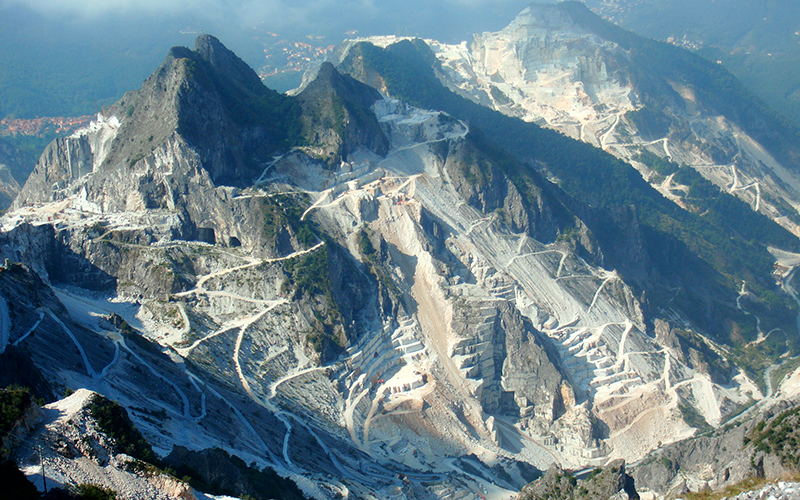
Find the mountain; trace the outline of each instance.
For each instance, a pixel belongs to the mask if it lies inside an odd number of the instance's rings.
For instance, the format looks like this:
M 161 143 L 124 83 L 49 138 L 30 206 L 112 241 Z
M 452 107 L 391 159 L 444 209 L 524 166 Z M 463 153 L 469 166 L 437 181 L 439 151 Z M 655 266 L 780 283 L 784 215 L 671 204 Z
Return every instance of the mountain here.
M 41 463 L 46 464 L 44 472 L 49 490 L 54 493 L 77 479 L 85 492 L 89 489 L 84 485 L 91 484 L 131 497 L 143 497 L 164 500 L 174 498 L 194 499 L 191 489 L 184 483 L 161 471 L 153 470 L 148 474 L 137 474 L 135 467 L 139 456 L 132 445 L 123 451 L 121 443 L 127 435 L 121 429 L 131 422 L 122 414 L 112 417 L 102 409 L 109 408 L 111 403 L 95 393 L 82 389 L 60 401 L 47 405 L 41 409 L 34 404 L 35 412 L 28 412 L 28 424 L 33 428 L 30 436 L 21 445 L 17 453 L 35 459 L 38 466 L 23 470 L 39 488 L 43 488 Z M 113 422 L 123 426 L 114 428 Z M 109 432 L 113 427 L 116 432 Z
M 730 344 L 731 324 L 720 324 L 717 314 L 709 314 L 713 308 L 726 308 L 726 317 L 744 319 L 734 302 L 744 279 L 755 293 L 765 299 L 772 296 L 774 278 L 770 276 L 774 260 L 757 234 L 765 230 L 772 233 L 767 241 L 776 246 L 796 248 L 796 238 L 748 210 L 738 210 L 740 224 L 735 227 L 726 226 L 724 214 L 707 217 L 685 210 L 668 200 L 642 180 L 637 171 L 608 155 L 548 130 L 490 110 L 450 92 L 435 77 L 430 63 L 436 59 L 424 43 L 401 42 L 381 50 L 364 43 L 354 45 L 341 65 L 366 81 L 379 80 L 388 92 L 423 107 L 438 107 L 485 130 L 487 136 L 552 178 L 573 198 L 569 203 L 590 226 L 593 233 L 604 245 L 603 264 L 616 269 L 648 294 L 649 316 L 658 315 L 660 310 L 677 309 L 690 320 Z M 722 198 L 719 208 L 712 207 L 712 212 L 732 204 L 729 198 Z M 776 321 L 787 325 L 792 322 L 790 314 Z M 791 335 L 777 342 L 791 341 Z M 631 235 L 620 241 L 619 234 Z M 732 328 L 739 330 L 745 323 Z
M 35 159 L 29 150 L 24 150 L 18 147 L 11 141 L 0 138 L 0 210 L 4 210 L 10 207 L 20 190 L 37 159 Z
M 687 193 L 692 182 L 703 182 L 693 171 L 671 177 L 684 164 L 691 166 L 704 178 L 798 235 L 798 157 L 800 138 L 798 128 L 767 107 L 721 67 L 674 46 L 645 39 L 604 21 L 577 2 L 565 2 L 554 5 L 534 4 L 524 10 L 508 27 L 499 32 L 476 35 L 470 43 L 458 45 L 430 44 L 439 61 L 439 76 L 448 88 L 480 104 L 559 131 L 571 137 L 593 144 L 635 165 L 645 178 L 668 198 L 693 210 L 706 211 L 704 204 L 693 202 L 700 190 Z M 656 157 L 675 163 L 662 166 Z
M 519 494 L 517 498 L 521 500 L 547 500 L 576 499 L 619 500 L 638 499 L 633 480 L 626 474 L 624 461 L 616 461 L 603 468 L 595 468 L 589 476 L 578 483 L 575 477 L 556 465 L 550 468 L 545 475 L 525 487 Z
M 43 4 L 4 3 L 0 8 L 0 65 L 5 69 L 0 76 L 0 118 L 24 118 L 85 115 L 97 112 L 116 101 L 127 91 L 139 87 L 171 46 L 190 44 L 197 35 L 212 29 L 274 89 L 285 91 L 297 86 L 307 62 L 353 33 L 369 34 L 390 33 L 458 40 L 476 30 L 501 27 L 519 9 L 514 3 L 457 5 L 450 2 L 415 0 L 399 5 L 388 3 L 366 6 L 354 2 L 351 6 L 333 5 L 244 5 L 240 3 L 209 5 L 181 4 L 178 8 L 161 2 L 151 9 L 95 7 L 82 3 L 60 5 L 55 9 Z M 450 23 L 440 23 L 443 15 Z
M 762 2 L 735 0 L 722 3 L 711 1 L 690 2 L 682 0 L 654 2 L 638 0 L 627 0 L 619 2 L 607 2 L 591 1 L 586 4 L 594 11 L 618 25 L 648 37 L 666 41 L 688 48 L 714 62 L 720 62 L 751 90 L 775 109 L 779 110 L 787 117 L 798 123 L 798 77 L 795 70 L 800 53 L 797 37 L 800 14 L 794 3 L 788 0 L 773 0 Z
M 792 273 L 777 287 L 771 274 L 773 260 L 763 244 L 665 199 L 620 159 L 549 130 L 481 106 L 450 91 L 435 76 L 436 57 L 420 40 L 381 48 L 365 43 L 350 46 L 337 67 L 327 63 L 297 96 L 283 96 L 264 87 L 254 72 L 216 38 L 203 34 L 192 49 L 175 47 L 138 91 L 128 93 L 86 128 L 49 145 L 12 207 L 0 220 L 0 352 L 15 363 L 0 363 L 1 380 L 33 386 L 49 401 L 80 387 L 102 394 L 125 408 L 158 460 L 192 477 L 204 477 L 191 485 L 212 494 L 251 494 L 238 482 L 213 485 L 216 469 L 249 479 L 259 472 L 293 481 L 310 498 L 510 497 L 555 462 L 564 468 L 596 466 L 619 459 L 638 461 L 652 450 L 719 426 L 756 402 L 773 396 L 771 374 L 792 362 L 784 356 L 797 333 Z M 766 227 L 784 262 L 796 262 L 797 239 L 776 225 Z M 606 493 L 627 481 L 620 461 L 588 485 Z M 12 449 L 12 458 L 29 471 L 35 457 Z

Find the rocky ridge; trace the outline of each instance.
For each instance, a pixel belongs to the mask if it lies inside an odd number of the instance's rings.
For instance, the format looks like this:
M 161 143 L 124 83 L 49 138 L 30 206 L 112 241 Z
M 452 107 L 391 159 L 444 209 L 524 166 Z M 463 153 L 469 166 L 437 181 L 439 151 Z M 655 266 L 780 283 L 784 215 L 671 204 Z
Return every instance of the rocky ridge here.
M 800 483 L 792 482 L 780 481 L 776 483 L 769 485 L 758 490 L 740 493 L 729 498 L 729 500 L 761 500 L 765 499 L 786 500 L 795 500 L 800 498 Z
M 800 234 L 797 215 L 800 186 L 796 172 L 798 142 L 791 125 L 778 120 L 725 71 L 687 52 L 635 36 L 601 20 L 580 4 L 569 2 L 556 5 L 531 4 L 507 28 L 495 33 L 482 33 L 458 45 L 447 45 L 434 40 L 426 41 L 438 58 L 438 76 L 450 89 L 478 103 L 508 115 L 545 126 L 605 150 L 633 164 L 645 178 L 666 197 L 683 206 L 691 205 L 688 183 L 681 183 L 678 177 L 659 171 L 649 157 L 642 159 L 642 152 L 690 166 L 724 191 L 744 200 L 752 209 L 771 218 L 796 235 Z M 399 38 L 370 38 L 369 41 L 383 47 Z M 733 99 L 743 104 L 738 108 L 724 101 Z M 725 86 L 727 94 L 721 96 L 719 88 Z
M 0 295 L 15 306 L 2 309 L 3 343 L 20 348 L 56 387 L 89 387 L 121 402 L 161 456 L 177 445 L 200 451 L 210 443 L 293 480 L 311 497 L 435 498 L 447 495 L 509 497 L 529 480 L 526 467 L 597 465 L 618 457 L 636 461 L 653 448 L 693 435 L 682 409 L 686 404 L 715 426 L 763 394 L 743 372 L 697 358 L 701 348 L 718 348 L 711 340 L 680 341 L 684 332 L 667 320 L 650 325 L 636 294 L 622 275 L 599 264 L 602 251 L 582 220 L 567 208 L 566 194 L 534 173 L 512 180 L 505 167 L 524 172 L 522 165 L 490 148 L 461 121 L 381 96 L 330 66 L 295 99 L 275 97 L 255 85 L 252 75 L 215 39 L 200 36 L 194 51 L 173 48 L 164 65 L 136 92 L 74 136 L 56 141 L 42 158 L 11 213 L 2 218 L 1 254 L 21 263 L 0 271 Z M 273 99 L 272 105 L 287 112 L 282 130 L 299 132 L 278 140 L 277 129 L 241 109 Z M 204 143 L 202 129 L 210 120 L 216 124 Z
M 626 473 L 624 461 L 617 460 L 601 468 L 594 469 L 586 478 L 579 480 L 557 466 L 550 467 L 544 476 L 522 489 L 516 498 L 520 500 L 543 500 L 578 499 L 583 498 L 597 500 L 619 500 L 638 499 L 639 495 L 636 491 L 633 479 Z
M 80 389 L 67 398 L 44 407 L 40 422 L 22 445 L 13 452 L 23 471 L 41 490 L 44 486 L 42 478 L 42 462 L 48 488 L 52 489 L 71 484 L 92 484 L 111 489 L 124 498 L 149 498 L 161 500 L 197 500 L 194 492 L 188 485 L 162 473 L 134 472 L 131 466 L 133 459 L 127 455 L 115 453 L 112 439 L 98 429 L 97 423 L 88 409 L 93 393 L 84 389 Z

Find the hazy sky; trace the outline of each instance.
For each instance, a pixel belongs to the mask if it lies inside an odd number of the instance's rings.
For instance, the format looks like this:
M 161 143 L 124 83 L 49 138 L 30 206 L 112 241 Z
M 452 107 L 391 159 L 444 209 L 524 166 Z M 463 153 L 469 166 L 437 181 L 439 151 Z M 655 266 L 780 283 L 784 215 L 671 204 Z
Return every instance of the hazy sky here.
M 126 91 L 138 88 L 143 80 L 161 64 L 170 47 L 178 45 L 192 47 L 198 33 L 213 34 L 259 72 L 261 67 L 272 71 L 286 64 L 282 51 L 286 41 L 305 41 L 317 46 L 333 45 L 353 36 L 390 35 L 415 36 L 455 43 L 469 39 L 475 32 L 496 31 L 508 25 L 529 2 L 525 0 L 72 0 L 0 0 L 0 117 L 69 116 L 92 113 L 97 106 L 114 102 Z M 267 83 L 277 89 L 286 90 L 299 83 L 299 75 L 291 72 Z
M 337 33 L 356 30 L 364 34 L 417 34 L 442 38 L 465 38 L 467 33 L 497 29 L 507 24 L 529 2 L 525 0 L 285 0 L 11 0 L 0 0 L 0 6 L 26 6 L 50 16 L 64 16 L 68 18 L 97 18 L 132 15 L 136 17 L 153 15 L 174 17 L 189 16 L 229 28 L 233 26 L 249 27 L 259 24 L 283 31 L 317 33 L 335 37 Z

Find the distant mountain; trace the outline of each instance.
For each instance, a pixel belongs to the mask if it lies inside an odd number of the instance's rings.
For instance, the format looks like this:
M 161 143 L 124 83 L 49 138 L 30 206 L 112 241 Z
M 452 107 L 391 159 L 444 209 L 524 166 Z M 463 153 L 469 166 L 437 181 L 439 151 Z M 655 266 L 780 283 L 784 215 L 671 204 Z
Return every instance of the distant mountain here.
M 752 91 L 771 106 L 798 124 L 800 123 L 800 76 L 796 69 L 800 60 L 800 10 L 792 0 L 771 0 L 759 2 L 740 0 L 717 2 L 710 0 L 695 1 L 677 0 L 656 1 L 642 0 L 626 0 L 611 2 L 590 0 L 585 3 L 594 11 L 619 25 L 642 35 L 686 47 L 714 62 L 719 61 Z
M 668 198 L 693 210 L 704 212 L 708 203 L 695 201 L 700 189 L 687 193 L 691 183 L 705 182 L 689 169 L 673 177 L 683 163 L 692 167 L 703 177 L 768 216 L 795 234 L 800 234 L 798 210 L 800 195 L 800 130 L 768 108 L 722 68 L 675 47 L 636 36 L 599 19 L 581 4 L 567 2 L 556 5 L 531 5 L 504 31 L 476 36 L 469 45 L 453 46 L 431 43 L 441 63 L 441 77 L 448 87 L 479 103 L 559 131 L 602 148 L 635 165 L 649 182 Z
M 188 44 L 207 27 L 220 24 L 200 14 L 164 14 L 127 11 L 104 13 L 85 17 L 72 14 L 42 13 L 20 5 L 2 5 L 0 9 L 0 64 L 5 69 L 0 76 L 0 117 L 31 118 L 42 116 L 75 116 L 100 113 L 103 105 L 113 104 L 126 92 L 140 87 L 142 82 L 162 60 L 165 53 L 174 45 Z M 302 34 L 280 37 L 260 25 L 246 30 L 220 27 L 243 58 L 258 69 L 270 63 L 269 72 L 290 68 L 299 56 L 308 57 L 314 54 L 311 46 L 295 49 L 296 40 L 310 42 Z M 287 91 L 279 72 L 271 79 Z M 287 46 L 296 50 L 286 53 Z
M 191 43 L 198 34 L 211 31 L 227 40 L 228 44 L 264 78 L 268 86 L 282 92 L 298 85 L 308 60 L 317 60 L 321 53 L 347 36 L 392 33 L 415 36 L 435 36 L 448 40 L 458 40 L 479 29 L 498 28 L 519 8 L 511 3 L 478 3 L 467 6 L 444 1 L 410 0 L 402 4 L 383 3 L 366 8 L 355 1 L 345 8 L 338 4 L 309 6 L 305 4 L 289 5 L 226 3 L 213 6 L 186 3 L 174 8 L 168 4 L 155 5 L 153 9 L 94 9 L 88 4 L 65 4 L 49 10 L 44 4 L 7 2 L 0 6 L 0 91 L 0 117 L 31 118 L 38 116 L 76 116 L 101 112 L 100 107 L 115 102 L 127 91 L 137 89 L 171 46 Z M 441 16 L 446 16 L 451 22 L 440 23 Z
M 20 190 L 36 161 L 32 156 L 29 151 L 24 151 L 17 147 L 10 141 L 0 138 L 0 210 L 4 210 L 10 207 Z

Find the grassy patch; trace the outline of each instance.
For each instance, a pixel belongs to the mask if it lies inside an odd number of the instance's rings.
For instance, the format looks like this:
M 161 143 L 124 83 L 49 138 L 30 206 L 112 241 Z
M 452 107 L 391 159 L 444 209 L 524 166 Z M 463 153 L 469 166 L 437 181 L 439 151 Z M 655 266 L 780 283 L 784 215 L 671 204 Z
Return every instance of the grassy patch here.
M 33 402 L 29 389 L 18 386 L 10 386 L 0 391 L 0 436 L 4 435 L 12 429 L 16 421 L 23 415 L 25 411 Z
M 687 403 L 681 402 L 679 405 L 679 409 L 686 424 L 694 428 L 698 429 L 698 433 L 702 433 L 713 430 L 713 429 L 707 422 L 703 416 L 693 407 Z
M 284 194 L 266 198 L 262 207 L 264 226 L 264 234 L 269 242 L 274 243 L 281 228 L 286 227 L 290 228 L 300 244 L 306 247 L 312 247 L 319 239 L 313 230 L 312 223 L 308 220 L 301 220 L 302 215 L 308 205 L 307 195 L 302 195 L 298 200 L 298 196 L 292 196 Z
M 777 391 L 779 385 L 788 374 L 793 371 L 800 366 L 800 357 L 796 357 L 798 358 L 789 359 L 783 362 L 778 368 L 774 370 L 771 376 L 771 380 L 773 388 L 773 390 Z
M 157 457 L 148 443 L 138 429 L 136 429 L 129 417 L 126 409 L 117 403 L 98 394 L 93 396 L 88 407 L 91 415 L 97 422 L 100 430 L 115 441 L 115 452 L 124 453 L 136 459 L 152 463 L 157 463 Z
M 665 177 L 678 172 L 681 167 L 680 165 L 667 159 L 661 157 L 649 151 L 645 150 L 634 157 L 633 159 L 645 164 L 649 168 L 656 171 L 659 174 Z
M 115 500 L 117 497 L 117 493 L 112 489 L 88 483 L 84 483 L 70 488 L 70 490 L 82 500 Z
M 753 447 L 758 451 L 774 455 L 780 458 L 783 465 L 796 469 L 800 469 L 800 406 L 783 411 L 769 421 L 765 420 L 760 421 L 755 427 L 744 439 L 745 444 L 752 443 Z
M 686 500 L 720 500 L 724 498 L 729 498 L 734 497 L 742 493 L 763 487 L 768 482 L 762 478 L 752 477 L 718 491 L 687 492 L 684 496 Z

